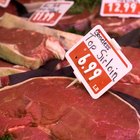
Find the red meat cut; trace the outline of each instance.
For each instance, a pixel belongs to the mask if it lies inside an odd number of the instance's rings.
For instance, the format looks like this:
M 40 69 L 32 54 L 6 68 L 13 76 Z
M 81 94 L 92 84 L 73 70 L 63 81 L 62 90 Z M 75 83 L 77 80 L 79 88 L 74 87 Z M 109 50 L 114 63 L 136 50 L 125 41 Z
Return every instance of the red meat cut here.
M 123 19 L 124 18 L 108 17 L 95 17 L 91 22 L 91 26 L 92 28 L 96 25 L 100 24 L 110 36 L 114 37 L 118 37 L 126 34 L 131 31 L 140 27 L 140 19 L 129 18 Z
M 72 81 L 72 79 L 55 77 L 53 78 L 41 78 L 37 78 L 31 79 L 20 84 L 12 87 L 7 87 L 0 90 L 0 135 L 2 136 L 5 134 L 10 134 L 12 138 L 18 140 L 27 138 L 31 140 L 36 137 L 36 140 L 40 139 L 49 140 L 114 140 L 139 140 L 140 136 L 140 131 L 139 126 L 140 122 L 140 117 L 137 111 L 131 106 L 116 96 L 108 92 L 97 100 L 93 100 L 82 85 L 78 84 L 78 83 L 68 88 L 66 88 Z
M 17 65 L 15 65 L 11 63 L 5 61 L 1 59 L 0 60 L 0 76 L 5 76 L 13 74 L 18 73 L 29 71 L 30 70 L 25 67 Z
M 0 7 L 0 17 L 4 15 L 5 12 L 16 15 L 18 15 L 18 13 L 15 5 L 10 2 L 8 6 L 6 8 Z
M 58 39 L 52 36 L 48 36 L 37 32 L 26 30 L 18 28 L 13 28 L 9 29 L 4 27 L 0 27 L 0 33 L 1 31 L 0 40 L 0 57 L 4 59 L 13 63 L 25 66 L 32 69 L 36 69 L 45 63 L 47 60 L 55 58 L 62 59 L 64 59 L 64 56 L 65 52 L 62 45 L 61 44 Z
M 60 30 L 67 31 L 74 30 L 78 32 L 78 31 L 81 32 L 85 32 L 83 31 L 89 30 L 90 26 L 90 19 L 89 21 L 90 16 L 91 16 L 89 12 L 83 12 L 82 14 L 70 15 L 65 15 L 58 23 L 55 27 L 55 28 Z
M 60 21 L 59 21 L 55 27 L 56 29 L 60 29 L 61 30 L 74 32 L 78 33 L 82 32 L 84 34 L 88 31 L 89 31 L 91 27 L 90 23 L 91 19 L 95 19 L 93 18 L 98 14 L 99 10 L 99 7 L 97 7 L 91 12 L 90 13 L 87 9 L 82 12 L 83 13 L 74 14 L 70 14 L 69 12 L 64 15 Z
M 133 67 L 131 71 L 122 79 L 116 84 L 112 87 L 112 89 L 125 93 L 140 99 L 140 63 L 139 58 L 140 54 L 140 50 L 139 48 L 127 47 L 122 47 L 122 51 L 124 54 L 128 59 L 131 63 Z

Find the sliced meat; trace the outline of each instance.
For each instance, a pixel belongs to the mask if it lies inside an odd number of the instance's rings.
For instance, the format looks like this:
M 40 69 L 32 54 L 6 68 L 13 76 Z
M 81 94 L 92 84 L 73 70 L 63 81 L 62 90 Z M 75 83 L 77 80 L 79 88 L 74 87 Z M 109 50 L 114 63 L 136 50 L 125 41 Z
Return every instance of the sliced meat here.
M 20 140 L 25 138 L 27 140 L 52 140 L 51 138 L 46 132 L 42 131 L 42 129 L 38 127 L 30 127 L 18 126 L 20 127 L 13 128 L 8 131 L 11 131 L 11 135 L 10 136 L 12 137 L 16 140 Z
M 99 7 L 96 7 L 92 12 L 92 13 L 87 10 L 87 9 L 82 12 L 83 13 L 73 14 L 69 14 L 69 12 L 63 16 L 61 20 L 59 21 L 55 27 L 55 28 L 66 31 L 77 33 L 81 33 L 85 34 L 86 32 L 90 30 L 91 27 L 90 22 L 97 14 L 99 10 Z
M 29 71 L 29 69 L 23 66 L 18 65 L 14 65 L 14 64 L 8 62 L 1 59 L 0 60 L 0 76 L 5 76 L 13 74 L 18 73 Z
M 89 30 L 90 26 L 90 22 L 89 20 L 90 16 L 91 16 L 89 12 L 84 12 L 81 14 L 69 15 L 65 15 L 58 23 L 55 27 L 57 29 L 65 31 L 85 32 L 85 31 Z
M 24 139 L 26 138 L 31 139 L 35 137 L 40 138 L 47 140 L 48 138 L 54 140 L 106 140 L 139 140 L 140 136 L 140 132 L 139 125 L 140 117 L 137 111 L 131 106 L 116 96 L 108 92 L 97 100 L 93 100 L 82 85 L 78 84 L 73 85 L 72 87 L 66 88 L 67 85 L 72 82 L 73 79 L 53 77 L 55 78 L 35 78 L 15 86 L 11 87 L 3 88 L 0 92 L 0 125 L 1 123 L 0 131 L 1 137 L 5 134 L 9 134 L 15 139 Z
M 133 68 L 130 73 L 125 76 L 122 81 L 122 82 L 126 83 L 139 84 L 140 84 L 140 63 L 139 58 L 140 54 L 140 50 L 139 48 L 135 48 L 131 47 L 127 46 L 129 47 L 122 47 L 122 51 L 132 64 L 133 66 Z
M 115 37 L 116 37 L 116 38 L 125 34 L 133 30 L 134 29 L 136 29 L 140 27 L 140 19 L 128 18 L 125 19 L 112 17 L 97 17 L 93 19 L 91 23 L 91 26 L 92 28 L 96 25 L 100 24 L 110 36 Z
M 132 84 L 119 82 L 118 83 L 114 85 L 111 89 L 122 93 L 127 94 L 136 98 L 140 99 L 140 85 L 138 84 Z
M 130 95 L 136 97 L 140 99 L 140 87 L 139 89 L 140 85 L 140 63 L 139 58 L 140 54 L 140 50 L 139 48 L 127 47 L 122 47 L 122 51 L 132 64 L 133 68 L 132 69 L 129 73 L 116 84 L 111 88 L 114 90 L 119 91 Z
M 0 39 L 0 57 L 4 59 L 13 63 L 25 66 L 32 69 L 36 69 L 45 63 L 47 60 L 55 58 L 62 59 L 64 58 L 65 51 L 64 51 L 63 47 L 60 43 L 56 38 L 52 36 L 48 36 L 32 31 L 30 31 L 18 28 L 13 28 L 9 29 L 2 27 L 0 27 L 0 34 L 1 32 Z M 2 35 L 5 34 L 7 35 Z

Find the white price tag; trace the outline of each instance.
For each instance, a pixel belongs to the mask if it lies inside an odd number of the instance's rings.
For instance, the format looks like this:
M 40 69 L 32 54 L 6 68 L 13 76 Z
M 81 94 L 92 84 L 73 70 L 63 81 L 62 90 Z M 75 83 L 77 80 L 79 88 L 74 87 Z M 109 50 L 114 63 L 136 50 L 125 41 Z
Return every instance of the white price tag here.
M 10 2 L 10 0 L 0 0 L 0 7 L 6 8 Z
M 66 12 L 74 3 L 73 1 L 50 1 L 45 3 L 38 9 L 38 10 L 33 13 L 33 15 L 28 19 L 32 22 L 34 22 L 42 25 L 51 26 L 55 26 L 57 23 Z
M 98 25 L 94 28 L 88 33 L 76 44 L 66 53 L 66 57 L 68 61 L 74 70 L 74 72 L 76 76 L 83 84 L 86 88 L 87 90 L 94 99 L 98 98 L 103 94 L 112 86 L 118 81 L 132 69 L 132 65 L 131 64 L 128 60 L 123 54 L 120 49 L 121 49 L 117 42 L 113 39 L 111 39 L 100 25 Z
M 101 16 L 111 16 L 126 17 L 138 17 L 136 18 L 140 17 L 140 0 L 110 0 L 112 1 L 108 0 L 102 0 L 101 8 L 100 13 Z

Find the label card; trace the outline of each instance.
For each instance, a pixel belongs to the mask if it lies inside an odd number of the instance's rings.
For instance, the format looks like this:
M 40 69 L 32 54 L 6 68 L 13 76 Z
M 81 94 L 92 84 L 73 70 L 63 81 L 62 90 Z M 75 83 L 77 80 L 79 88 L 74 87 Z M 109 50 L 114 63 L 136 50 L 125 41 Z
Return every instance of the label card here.
M 126 17 L 138 17 L 136 18 L 140 17 L 140 0 L 134 0 L 136 1 L 132 0 L 102 0 L 101 8 L 100 13 L 101 16 L 111 16 Z
M 66 12 L 74 3 L 73 1 L 50 1 L 46 2 L 34 13 L 33 14 L 29 19 L 30 21 L 41 24 L 42 25 L 51 26 L 55 26 L 57 23 Z
M 74 73 L 79 81 L 81 81 L 86 88 L 90 95 L 95 99 L 99 98 L 102 94 L 103 94 L 112 86 L 117 82 L 132 69 L 132 65 L 131 64 L 123 54 L 120 47 L 117 42 L 113 39 L 111 39 L 100 25 L 97 25 L 88 33 L 76 44 L 66 53 L 66 58 L 74 70 Z
M 0 7 L 6 8 L 10 2 L 10 0 L 0 0 Z

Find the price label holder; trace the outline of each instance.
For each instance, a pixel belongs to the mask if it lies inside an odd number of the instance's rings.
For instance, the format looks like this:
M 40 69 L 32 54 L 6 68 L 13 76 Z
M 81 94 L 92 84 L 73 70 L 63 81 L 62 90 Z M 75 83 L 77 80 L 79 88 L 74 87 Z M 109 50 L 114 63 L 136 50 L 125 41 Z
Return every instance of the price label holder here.
M 10 2 L 10 0 L 0 0 L 0 7 L 6 8 Z
M 74 70 L 74 73 L 78 80 L 83 83 L 83 84 L 91 96 L 95 99 L 99 98 L 102 94 L 103 94 L 112 86 L 117 82 L 132 69 L 132 65 L 131 64 L 121 51 L 121 49 L 117 42 L 113 39 L 112 40 L 100 25 L 97 25 L 88 33 L 76 44 L 70 49 L 68 51 L 66 54 L 66 58 Z
M 128 17 L 136 17 L 136 18 L 140 17 L 140 1 L 138 0 L 133 1 L 129 0 L 124 1 L 122 0 L 102 0 L 101 8 L 100 11 L 100 15 L 103 16 L 114 16 L 127 18 Z
M 49 2 L 45 2 L 37 11 L 35 11 L 29 19 L 29 21 L 41 24 L 41 25 L 50 26 L 55 26 L 61 18 L 68 10 L 74 3 L 73 1 L 47 1 Z

